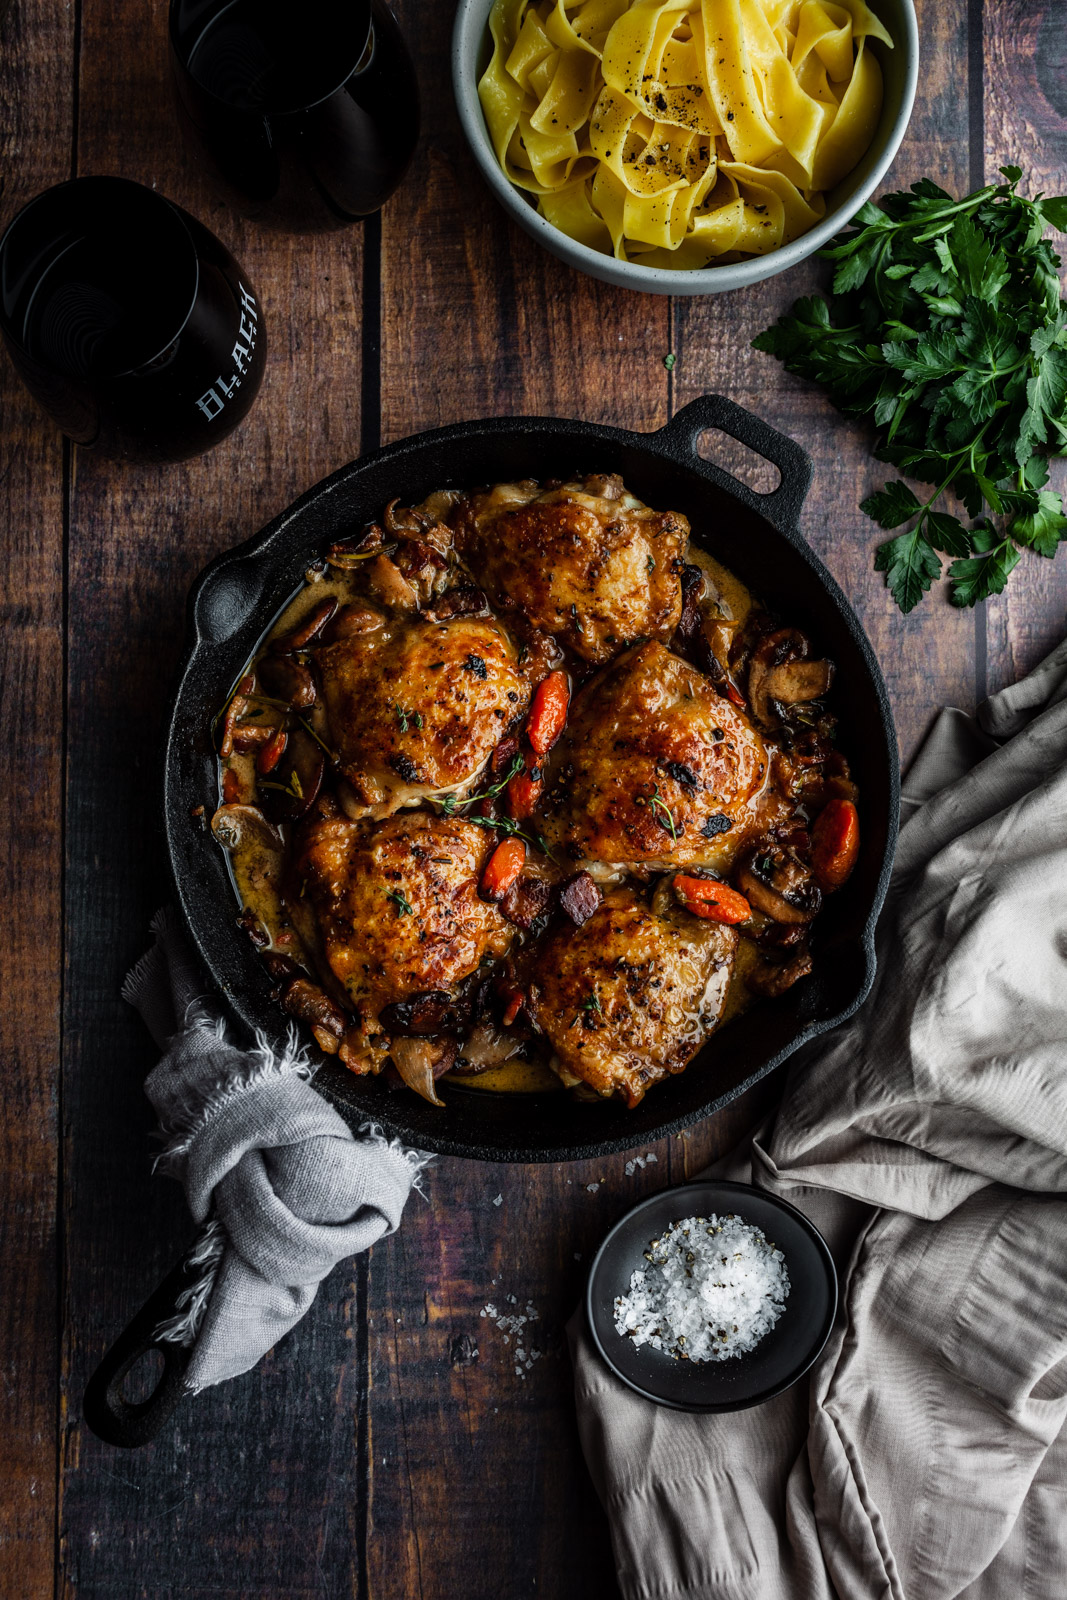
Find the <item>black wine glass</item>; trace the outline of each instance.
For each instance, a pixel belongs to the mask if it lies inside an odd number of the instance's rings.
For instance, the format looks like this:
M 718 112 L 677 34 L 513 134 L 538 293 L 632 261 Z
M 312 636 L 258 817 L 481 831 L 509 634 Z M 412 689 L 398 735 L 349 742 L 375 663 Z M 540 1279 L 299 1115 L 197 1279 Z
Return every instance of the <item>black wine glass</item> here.
M 142 461 L 184 460 L 214 446 L 242 421 L 257 396 L 267 350 L 262 311 L 248 276 L 216 237 L 180 208 L 144 185 L 114 177 L 85 177 L 61 184 L 40 194 L 17 214 L 0 240 L 0 329 L 16 368 L 39 403 L 66 434 L 103 455 Z
M 180 119 L 186 138 L 200 154 L 222 195 L 245 215 L 293 230 L 320 230 L 340 226 L 376 212 L 400 183 L 415 147 L 419 129 L 419 96 L 414 70 L 400 31 L 384 0 L 170 0 L 171 59 Z

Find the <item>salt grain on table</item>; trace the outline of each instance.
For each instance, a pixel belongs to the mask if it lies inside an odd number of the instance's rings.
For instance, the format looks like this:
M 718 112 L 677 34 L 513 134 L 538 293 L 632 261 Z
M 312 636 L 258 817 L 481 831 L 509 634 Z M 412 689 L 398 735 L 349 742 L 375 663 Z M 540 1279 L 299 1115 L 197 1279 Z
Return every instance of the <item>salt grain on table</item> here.
M 538 1313 L 533 1303 L 528 1301 L 522 1313 L 509 1314 L 501 1311 L 490 1301 L 480 1312 L 481 1318 L 492 1321 L 502 1334 L 504 1344 L 510 1347 L 512 1336 L 516 1339 L 513 1355 L 515 1365 L 515 1374 L 525 1381 L 526 1374 L 537 1360 L 541 1359 L 543 1351 L 526 1347 L 522 1331 L 531 1323 L 538 1320 Z M 508 1304 L 517 1306 L 517 1296 L 509 1295 L 505 1297 Z

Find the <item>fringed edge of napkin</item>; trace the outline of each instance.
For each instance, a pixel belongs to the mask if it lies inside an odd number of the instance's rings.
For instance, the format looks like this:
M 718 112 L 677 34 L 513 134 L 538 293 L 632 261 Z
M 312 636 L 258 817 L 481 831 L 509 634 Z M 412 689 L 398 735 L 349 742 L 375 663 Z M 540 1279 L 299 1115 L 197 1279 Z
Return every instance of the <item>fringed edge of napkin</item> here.
M 270 1080 L 293 1075 L 310 1082 L 318 1068 L 311 1059 L 306 1045 L 301 1043 L 295 1028 L 291 1024 L 280 1051 L 262 1030 L 256 1030 L 254 1048 L 240 1052 L 240 1060 L 248 1065 L 236 1071 L 206 1098 L 194 1095 L 172 1115 L 166 1125 L 161 1123 L 159 1132 L 166 1142 L 152 1169 L 173 1176 L 175 1167 L 205 1127 L 226 1108 L 245 1094 Z M 237 1051 L 227 1038 L 225 1020 L 220 1018 L 204 1026 L 206 1031 L 212 1032 L 221 1046 Z
M 160 1323 L 153 1333 L 156 1339 L 190 1348 L 196 1341 L 226 1247 L 227 1235 L 221 1222 L 211 1217 L 186 1260 L 186 1266 L 202 1268 L 195 1282 L 182 1292 L 175 1301 L 175 1313 Z M 365 1142 L 382 1146 L 403 1159 L 412 1171 L 411 1187 L 425 1201 L 429 1200 L 422 1182 L 422 1173 L 434 1160 L 434 1155 L 405 1147 L 399 1138 L 388 1139 L 379 1125 L 369 1121 L 359 1125 L 358 1132 Z M 260 1072 L 255 1081 L 260 1081 L 271 1073 Z M 230 1093 L 220 1104 L 234 1097 Z

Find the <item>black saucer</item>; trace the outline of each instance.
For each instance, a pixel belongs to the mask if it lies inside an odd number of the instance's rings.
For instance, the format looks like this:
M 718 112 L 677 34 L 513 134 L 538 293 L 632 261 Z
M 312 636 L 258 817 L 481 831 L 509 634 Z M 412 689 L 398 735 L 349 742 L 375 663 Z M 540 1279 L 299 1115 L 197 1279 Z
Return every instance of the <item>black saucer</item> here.
M 605 1237 L 591 1268 L 586 1297 L 588 1323 L 599 1352 L 618 1377 L 641 1395 L 657 1404 L 692 1412 L 728 1412 L 761 1404 L 786 1390 L 810 1369 L 826 1342 L 836 1311 L 838 1292 L 836 1271 L 826 1243 L 811 1222 L 793 1206 L 763 1190 L 734 1182 L 700 1181 L 671 1188 L 649 1198 L 627 1213 Z M 644 1265 L 643 1251 L 673 1222 L 687 1216 L 731 1213 L 760 1229 L 783 1252 L 791 1286 L 784 1311 L 773 1328 L 752 1351 L 721 1362 L 698 1363 L 680 1360 L 615 1332 L 614 1300 L 629 1290 L 632 1271 Z

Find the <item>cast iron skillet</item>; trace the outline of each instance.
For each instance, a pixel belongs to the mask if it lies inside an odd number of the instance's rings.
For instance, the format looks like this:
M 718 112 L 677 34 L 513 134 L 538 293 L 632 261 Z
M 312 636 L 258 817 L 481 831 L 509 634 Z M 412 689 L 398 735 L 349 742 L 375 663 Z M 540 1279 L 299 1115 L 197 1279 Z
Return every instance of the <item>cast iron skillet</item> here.
M 237 907 L 223 852 L 190 818 L 196 806 L 212 813 L 219 799 L 210 721 L 322 544 L 376 516 L 394 495 L 411 504 L 442 485 L 473 486 L 516 478 L 618 471 L 633 492 L 657 508 L 685 512 L 695 541 L 719 558 L 790 624 L 805 628 L 838 665 L 833 700 L 853 772 L 861 788 L 861 855 L 849 884 L 829 898 L 815 926 L 815 973 L 778 1000 L 763 1003 L 725 1027 L 680 1076 L 655 1086 L 635 1112 L 613 1103 L 573 1103 L 567 1095 L 500 1096 L 441 1083 L 445 1110 L 327 1062 L 314 1084 L 354 1128 L 369 1118 L 412 1146 L 494 1162 L 556 1161 L 606 1155 L 671 1133 L 721 1108 L 804 1043 L 849 1017 L 866 997 L 874 977 L 874 925 L 886 891 L 896 838 L 899 790 L 896 737 L 884 683 L 870 645 L 839 587 L 805 544 L 796 525 L 811 479 L 811 461 L 800 447 L 722 396 L 706 396 L 691 403 L 657 434 L 644 435 L 572 421 L 540 418 L 497 419 L 448 427 L 402 441 L 342 469 L 315 487 L 252 540 L 215 560 L 198 579 L 190 598 L 190 635 L 166 742 L 165 820 L 175 891 L 200 955 L 240 1024 L 281 1036 L 287 1022 L 271 999 L 268 976 L 236 921 Z M 109 1443 L 134 1448 L 157 1436 L 181 1399 L 189 1351 L 157 1340 L 156 1329 L 197 1274 L 184 1259 L 159 1287 L 105 1356 L 86 1389 L 83 1412 L 92 1430 Z M 782 480 L 775 492 L 761 496 L 697 454 L 702 432 L 720 428 L 779 468 Z M 165 1364 L 155 1392 L 137 1405 L 124 1399 L 122 1384 L 137 1360 L 155 1348 Z
M 286 1023 L 270 996 L 271 980 L 235 921 L 234 895 L 222 850 L 189 820 L 194 806 L 216 807 L 218 791 L 210 722 L 266 630 L 324 543 L 377 516 L 393 496 L 413 504 L 435 488 L 592 472 L 620 472 L 628 488 L 651 505 L 687 514 L 696 540 L 726 564 L 787 622 L 806 629 L 836 663 L 835 707 L 861 794 L 862 848 L 857 868 L 845 889 L 830 898 L 816 925 L 815 973 L 782 998 L 755 1008 L 718 1034 L 682 1075 L 656 1086 L 634 1112 L 619 1103 L 575 1104 L 567 1095 L 509 1096 L 444 1085 L 445 1110 L 328 1061 L 314 1083 L 354 1126 L 370 1117 L 411 1145 L 448 1154 L 495 1161 L 555 1161 L 605 1155 L 676 1130 L 717 1110 L 807 1040 L 847 1018 L 867 994 L 874 974 L 873 927 L 884 893 L 895 841 L 898 797 L 896 738 L 881 672 L 857 620 L 837 586 L 797 533 L 796 522 L 811 479 L 811 461 L 797 445 L 721 396 L 694 401 L 657 434 L 643 435 L 571 421 L 522 417 L 463 424 L 412 437 L 344 468 L 311 490 L 252 541 L 216 560 L 196 582 L 190 601 L 191 643 L 183 666 L 168 735 L 165 776 L 166 827 L 176 892 L 190 930 L 209 971 L 242 1023 L 278 1036 Z M 777 465 L 781 484 L 771 495 L 757 494 L 696 454 L 700 435 L 719 427 Z

